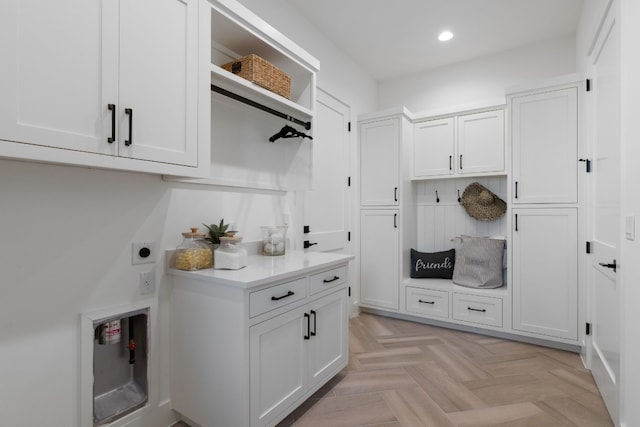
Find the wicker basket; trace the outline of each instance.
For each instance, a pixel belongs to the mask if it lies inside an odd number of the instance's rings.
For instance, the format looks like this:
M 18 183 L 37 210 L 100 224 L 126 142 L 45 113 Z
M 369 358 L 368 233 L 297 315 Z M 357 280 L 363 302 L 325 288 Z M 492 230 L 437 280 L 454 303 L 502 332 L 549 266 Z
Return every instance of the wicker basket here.
M 284 97 L 290 100 L 291 81 L 290 77 L 267 61 L 254 54 L 252 54 L 231 62 L 221 65 L 222 68 L 256 84 L 266 89 Z

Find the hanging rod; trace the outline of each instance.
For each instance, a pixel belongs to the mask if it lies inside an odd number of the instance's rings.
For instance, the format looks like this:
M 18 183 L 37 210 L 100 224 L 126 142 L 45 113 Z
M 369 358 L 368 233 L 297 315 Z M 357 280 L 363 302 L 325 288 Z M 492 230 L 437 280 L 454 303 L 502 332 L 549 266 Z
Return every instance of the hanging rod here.
M 281 112 L 234 93 L 215 85 L 211 84 L 211 90 L 233 99 L 269 113 L 279 117 L 283 118 L 288 121 L 295 123 L 302 126 L 307 130 L 311 130 L 311 121 L 305 122 L 300 120 Z

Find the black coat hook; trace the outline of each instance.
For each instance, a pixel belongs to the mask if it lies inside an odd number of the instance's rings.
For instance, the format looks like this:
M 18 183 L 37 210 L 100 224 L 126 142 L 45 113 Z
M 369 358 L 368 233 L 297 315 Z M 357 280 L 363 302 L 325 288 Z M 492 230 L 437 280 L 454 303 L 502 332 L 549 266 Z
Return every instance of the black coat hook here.
M 460 204 L 461 201 L 460 190 L 458 189 L 457 191 L 458 195 L 458 199 L 457 199 Z
M 438 193 L 437 189 L 435 192 L 436 194 L 436 202 L 439 203 L 440 201 L 438 194 Z

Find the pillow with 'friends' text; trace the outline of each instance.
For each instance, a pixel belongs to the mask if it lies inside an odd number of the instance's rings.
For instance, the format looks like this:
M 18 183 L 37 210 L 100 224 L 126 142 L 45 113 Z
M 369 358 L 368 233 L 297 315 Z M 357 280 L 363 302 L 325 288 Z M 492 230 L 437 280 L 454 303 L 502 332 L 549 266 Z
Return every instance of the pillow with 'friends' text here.
M 411 261 L 410 278 L 435 278 L 452 279 L 455 262 L 455 249 L 446 251 L 427 253 L 429 252 L 422 252 L 412 249 L 410 255 Z

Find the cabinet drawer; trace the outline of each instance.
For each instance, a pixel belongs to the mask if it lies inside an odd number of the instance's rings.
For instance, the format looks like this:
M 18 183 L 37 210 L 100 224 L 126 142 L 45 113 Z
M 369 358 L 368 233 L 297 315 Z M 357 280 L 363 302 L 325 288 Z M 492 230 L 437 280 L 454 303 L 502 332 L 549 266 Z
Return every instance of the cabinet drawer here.
M 406 303 L 407 311 L 426 315 L 447 318 L 449 317 L 449 293 L 445 291 L 432 290 L 410 287 L 406 287 Z
M 306 278 L 301 278 L 296 280 L 271 287 L 250 293 L 249 300 L 249 307 L 250 317 L 254 317 L 272 310 L 302 299 L 306 298 Z
M 498 327 L 502 327 L 502 299 L 482 296 L 457 293 L 453 293 L 453 319 L 463 321 Z
M 347 266 L 343 266 L 315 274 L 310 276 L 310 294 L 312 295 L 329 288 L 345 283 L 347 278 Z

